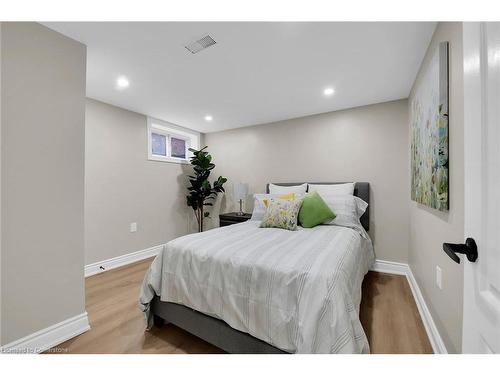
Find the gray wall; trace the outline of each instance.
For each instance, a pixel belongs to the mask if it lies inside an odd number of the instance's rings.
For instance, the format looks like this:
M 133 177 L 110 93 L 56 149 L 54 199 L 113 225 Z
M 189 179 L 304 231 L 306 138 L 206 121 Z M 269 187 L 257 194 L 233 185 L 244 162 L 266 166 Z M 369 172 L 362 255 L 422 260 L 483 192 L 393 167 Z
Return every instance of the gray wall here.
M 464 159 L 463 148 L 464 144 L 463 133 L 463 78 L 462 23 L 439 23 L 428 50 L 421 69 L 425 69 L 434 50 L 440 41 L 449 41 L 449 103 L 450 111 L 449 118 L 450 198 L 450 212 L 444 213 L 410 201 L 410 225 L 409 264 L 419 285 L 449 352 L 457 352 L 461 350 L 463 294 L 463 265 L 452 262 L 442 250 L 442 242 L 464 242 Z M 443 287 L 442 291 L 435 285 L 436 266 L 442 267 Z M 419 73 L 413 87 L 410 98 L 420 82 L 421 73 Z
M 3 23 L 1 36 L 2 52 L 1 60 L 2 140 L 1 148 L 2 264 L 1 276 L 2 322 L 2 345 L 84 312 L 85 308 L 84 299 L 84 139 L 86 46 L 35 23 Z
M 231 182 L 249 182 L 251 193 L 264 192 L 266 183 L 272 181 L 369 181 L 371 186 L 370 234 L 374 241 L 377 258 L 392 261 L 407 262 L 408 226 L 408 200 L 409 192 L 408 169 L 408 105 L 406 100 L 396 101 L 278 122 L 269 124 L 206 134 L 205 139 L 217 167 L 215 175 L 221 174 L 229 178 L 228 193 L 222 203 L 222 211 L 234 210 Z M 247 211 L 251 212 L 253 202 L 248 198 Z
M 171 239 L 188 233 L 188 226 L 193 219 L 192 211 L 185 204 L 186 165 L 147 160 L 147 120 L 145 116 L 100 102 L 88 98 L 86 108 L 85 188 L 85 265 L 141 250 L 164 243 Z M 130 222 L 137 222 L 138 232 L 130 233 Z

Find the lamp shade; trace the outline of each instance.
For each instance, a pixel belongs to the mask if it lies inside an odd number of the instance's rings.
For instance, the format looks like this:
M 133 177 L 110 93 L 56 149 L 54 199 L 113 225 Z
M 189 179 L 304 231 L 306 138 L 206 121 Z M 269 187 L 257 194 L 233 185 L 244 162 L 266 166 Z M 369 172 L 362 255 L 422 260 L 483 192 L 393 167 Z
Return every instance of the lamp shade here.
M 248 193 L 248 184 L 244 183 L 237 183 L 235 184 L 234 185 L 234 195 L 236 200 L 244 200 L 246 197 Z

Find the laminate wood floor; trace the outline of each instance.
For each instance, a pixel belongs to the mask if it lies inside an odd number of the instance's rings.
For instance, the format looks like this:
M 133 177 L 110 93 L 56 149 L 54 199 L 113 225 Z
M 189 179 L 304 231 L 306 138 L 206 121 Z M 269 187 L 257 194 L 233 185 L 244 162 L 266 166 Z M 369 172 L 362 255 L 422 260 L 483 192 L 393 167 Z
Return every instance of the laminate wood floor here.
M 131 265 L 86 278 L 86 307 L 92 329 L 59 345 L 49 352 L 56 353 L 210 353 L 223 353 L 223 351 L 171 324 L 145 332 L 145 321 L 138 307 L 138 296 L 143 277 L 152 260 L 148 259 Z M 371 353 L 433 353 L 409 286 L 404 276 L 391 275 L 380 273 L 370 272 L 365 278 L 363 285 L 363 293 L 360 314 L 360 318 L 369 340 Z

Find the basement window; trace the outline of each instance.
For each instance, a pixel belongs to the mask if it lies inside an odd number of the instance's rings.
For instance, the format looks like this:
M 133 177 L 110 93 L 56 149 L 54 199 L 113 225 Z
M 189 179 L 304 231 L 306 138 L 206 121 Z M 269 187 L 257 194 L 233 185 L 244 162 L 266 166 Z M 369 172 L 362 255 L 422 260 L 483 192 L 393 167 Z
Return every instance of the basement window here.
M 187 163 L 192 154 L 188 149 L 190 148 L 199 149 L 200 143 L 200 133 L 192 130 L 159 120 L 148 118 L 147 124 L 148 136 L 148 160 L 179 163 Z

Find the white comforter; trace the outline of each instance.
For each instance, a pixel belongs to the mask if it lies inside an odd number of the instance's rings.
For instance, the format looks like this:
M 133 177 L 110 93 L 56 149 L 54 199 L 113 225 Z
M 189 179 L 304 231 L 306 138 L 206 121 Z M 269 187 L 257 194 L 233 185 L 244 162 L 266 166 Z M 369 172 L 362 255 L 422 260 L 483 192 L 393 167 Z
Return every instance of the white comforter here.
M 369 351 L 368 343 L 359 319 L 362 281 L 374 259 L 371 241 L 365 232 L 332 225 L 323 225 L 310 229 L 291 231 L 279 229 L 259 228 L 257 220 L 185 236 L 170 241 L 153 262 L 145 277 L 140 297 L 140 305 L 150 323 L 149 304 L 156 293 L 162 301 L 178 303 L 223 320 L 235 329 L 245 332 L 285 351 L 292 353 L 360 353 Z

